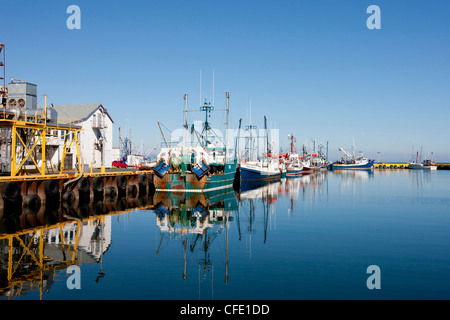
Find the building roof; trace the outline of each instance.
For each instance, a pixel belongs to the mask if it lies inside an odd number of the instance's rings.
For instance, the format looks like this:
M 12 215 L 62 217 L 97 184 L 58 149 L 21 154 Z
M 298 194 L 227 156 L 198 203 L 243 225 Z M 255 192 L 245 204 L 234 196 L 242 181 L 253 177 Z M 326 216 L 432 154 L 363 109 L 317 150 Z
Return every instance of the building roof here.
M 62 105 L 50 106 L 58 112 L 58 118 L 62 118 L 76 120 L 84 120 L 88 119 L 94 112 L 96 112 L 100 107 L 104 113 L 108 116 L 113 123 L 114 122 L 105 108 L 100 104 L 81 104 L 77 105 Z

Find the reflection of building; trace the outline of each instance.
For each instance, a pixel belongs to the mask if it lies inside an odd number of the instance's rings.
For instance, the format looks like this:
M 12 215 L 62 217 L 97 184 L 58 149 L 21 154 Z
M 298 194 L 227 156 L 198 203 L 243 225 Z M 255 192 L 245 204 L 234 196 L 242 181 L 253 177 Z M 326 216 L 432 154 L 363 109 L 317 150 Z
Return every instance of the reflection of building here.
M 20 295 L 28 294 L 32 291 L 49 291 L 54 281 L 53 277 L 56 270 L 63 270 L 71 265 L 83 263 L 100 263 L 104 253 L 108 250 L 111 243 L 111 216 L 103 216 L 103 217 L 85 222 L 77 221 L 60 223 L 58 227 L 46 228 L 40 228 L 12 234 L 1 235 L 0 242 L 0 296 L 11 298 Z
M 45 248 L 47 256 L 49 248 L 55 248 L 57 253 L 61 252 L 60 248 L 61 244 L 73 246 L 77 245 L 78 261 L 83 263 L 92 262 L 98 262 L 103 254 L 107 251 L 111 243 L 111 216 L 104 216 L 103 221 L 97 220 L 86 222 L 82 222 L 80 231 L 78 224 L 74 223 L 64 225 L 61 230 L 58 228 L 48 230 L 47 235 L 46 233 L 47 243 Z

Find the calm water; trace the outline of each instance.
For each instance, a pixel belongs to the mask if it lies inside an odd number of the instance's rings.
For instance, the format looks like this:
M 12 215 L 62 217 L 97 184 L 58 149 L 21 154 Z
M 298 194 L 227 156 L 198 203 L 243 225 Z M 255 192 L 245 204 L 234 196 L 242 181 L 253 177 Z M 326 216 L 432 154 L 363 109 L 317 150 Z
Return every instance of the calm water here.
M 10 268 L 8 245 L 12 234 L 1 234 L 1 293 L 4 299 L 179 299 L 193 300 L 262 299 L 450 299 L 450 171 L 428 172 L 401 170 L 397 171 L 353 172 L 328 172 L 286 180 L 239 193 L 232 192 L 206 200 L 159 195 L 147 201 L 142 199 L 132 204 L 123 201 L 110 209 L 129 210 L 125 213 L 102 215 L 81 224 L 67 222 L 55 228 L 48 227 L 34 236 L 29 232 L 14 238 L 13 264 Z M 67 267 L 71 261 L 80 266 L 81 290 L 67 288 Z M 38 255 L 39 251 L 39 235 L 42 235 L 42 249 L 49 264 L 42 271 L 30 255 L 20 247 L 19 239 Z M 379 265 L 381 289 L 369 290 L 366 285 L 369 265 Z M 65 240 L 78 249 L 74 252 L 61 244 L 61 231 Z M 152 209 L 127 209 L 125 208 L 148 203 Z M 58 261 L 70 261 L 66 265 Z

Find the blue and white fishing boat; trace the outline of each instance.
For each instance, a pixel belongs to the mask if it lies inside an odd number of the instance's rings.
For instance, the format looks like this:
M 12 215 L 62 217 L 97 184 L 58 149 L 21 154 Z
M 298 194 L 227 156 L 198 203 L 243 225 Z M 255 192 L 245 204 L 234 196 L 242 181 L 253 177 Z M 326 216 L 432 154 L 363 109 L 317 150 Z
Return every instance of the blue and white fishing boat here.
M 341 161 L 333 162 L 330 166 L 330 170 L 372 170 L 375 160 L 369 159 L 362 155 L 356 156 L 349 153 L 341 147 L 338 149 L 343 152 L 347 157 L 343 157 Z
M 281 171 L 279 167 L 278 159 L 274 159 L 266 157 L 265 159 L 256 161 L 250 161 L 240 164 L 240 177 L 241 181 L 260 180 L 273 180 L 281 178 Z
M 266 137 L 266 148 L 267 152 L 265 152 L 262 158 L 258 160 L 251 160 L 240 163 L 240 181 L 271 180 L 276 180 L 281 179 L 282 172 L 284 171 L 277 156 L 271 153 L 268 141 L 267 128 L 267 120 L 264 116 L 265 123 Z

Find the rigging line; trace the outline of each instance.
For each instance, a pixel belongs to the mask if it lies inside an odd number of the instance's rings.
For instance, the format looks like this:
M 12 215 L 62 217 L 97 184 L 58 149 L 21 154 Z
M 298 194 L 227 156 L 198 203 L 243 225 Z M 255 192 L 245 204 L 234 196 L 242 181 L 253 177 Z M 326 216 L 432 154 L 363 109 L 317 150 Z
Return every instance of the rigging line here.
M 158 123 L 160 124 L 167 130 L 171 133 L 172 133 L 172 131 L 166 127 L 163 123 L 159 122 Z
M 225 145 L 224 141 L 220 138 L 212 128 L 208 129 L 210 130 L 214 133 L 216 138 L 218 139 Z

